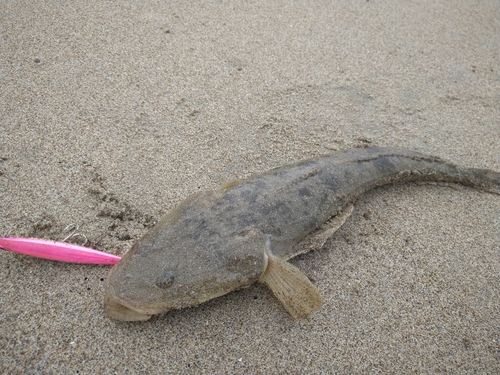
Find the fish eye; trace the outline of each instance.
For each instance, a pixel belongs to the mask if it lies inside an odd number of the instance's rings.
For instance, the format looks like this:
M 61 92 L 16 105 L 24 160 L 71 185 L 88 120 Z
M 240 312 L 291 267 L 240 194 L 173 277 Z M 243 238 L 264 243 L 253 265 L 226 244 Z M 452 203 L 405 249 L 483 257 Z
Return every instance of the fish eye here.
M 156 281 L 156 285 L 160 288 L 165 289 L 170 287 L 174 283 L 174 279 L 175 279 L 173 274 L 172 271 L 167 269 L 158 277 Z

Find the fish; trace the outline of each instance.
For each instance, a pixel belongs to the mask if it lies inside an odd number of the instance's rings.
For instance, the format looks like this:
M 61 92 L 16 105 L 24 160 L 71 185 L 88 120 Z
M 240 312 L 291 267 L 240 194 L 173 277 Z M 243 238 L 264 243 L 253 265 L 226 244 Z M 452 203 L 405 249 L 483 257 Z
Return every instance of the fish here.
M 420 182 L 458 183 L 500 195 L 500 173 L 491 170 L 460 167 L 436 157 L 404 149 L 372 147 L 353 149 L 303 161 L 277 168 L 244 180 L 232 181 L 215 190 L 200 192 L 181 202 L 130 248 L 118 263 L 113 266 L 105 283 L 104 304 L 106 314 L 113 319 L 124 321 L 142 321 L 171 310 L 191 307 L 258 282 L 266 284 L 294 319 L 306 319 L 321 308 L 322 298 L 317 288 L 302 271 L 287 261 L 291 258 L 307 250 L 299 245 L 310 238 L 317 238 L 320 246 L 344 223 L 351 213 L 356 202 L 366 192 L 377 187 L 399 183 Z

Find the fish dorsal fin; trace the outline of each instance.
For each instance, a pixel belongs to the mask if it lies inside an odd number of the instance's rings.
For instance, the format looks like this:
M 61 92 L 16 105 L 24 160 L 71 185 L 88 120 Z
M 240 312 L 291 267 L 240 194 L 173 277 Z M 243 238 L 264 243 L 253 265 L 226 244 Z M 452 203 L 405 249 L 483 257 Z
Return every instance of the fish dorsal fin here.
M 300 319 L 307 318 L 321 308 L 322 298 L 319 292 L 303 272 L 289 263 L 273 255 L 269 249 L 270 238 L 267 236 L 266 243 L 268 260 L 268 264 L 266 270 L 261 276 L 259 281 L 265 284 L 271 289 L 273 293 L 280 301 L 288 312 L 296 319 Z

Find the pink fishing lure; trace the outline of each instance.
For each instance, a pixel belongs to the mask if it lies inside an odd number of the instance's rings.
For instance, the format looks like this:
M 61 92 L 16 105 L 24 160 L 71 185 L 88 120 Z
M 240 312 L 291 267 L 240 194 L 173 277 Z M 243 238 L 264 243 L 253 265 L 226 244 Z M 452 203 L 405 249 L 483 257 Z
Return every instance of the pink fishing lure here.
M 86 247 L 55 241 L 30 238 L 0 238 L 0 248 L 6 250 L 40 258 L 64 262 L 87 264 L 104 264 L 111 265 L 117 263 L 121 258 L 117 256 Z

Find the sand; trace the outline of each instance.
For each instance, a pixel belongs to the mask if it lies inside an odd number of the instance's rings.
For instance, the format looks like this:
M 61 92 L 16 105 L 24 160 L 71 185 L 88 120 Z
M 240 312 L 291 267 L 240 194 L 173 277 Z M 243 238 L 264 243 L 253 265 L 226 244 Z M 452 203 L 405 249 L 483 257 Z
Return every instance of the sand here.
M 163 215 L 189 194 L 291 162 L 337 150 L 369 145 L 402 147 L 440 156 L 461 165 L 500 170 L 500 6 L 498 1 L 221 2 L 87 1 L 0 2 L 0 235 L 62 239 L 65 226 L 76 222 L 92 246 L 120 256 Z M 324 298 L 323 308 L 308 320 L 293 321 L 268 290 L 257 284 L 194 308 L 172 312 L 139 324 L 111 321 L 102 311 L 103 285 L 110 268 L 56 263 L 0 251 L 0 374 L 209 374 L 500 373 L 500 196 L 456 186 L 430 185 L 403 185 L 370 191 L 356 206 L 353 214 L 323 248 L 291 260 L 314 281 Z

